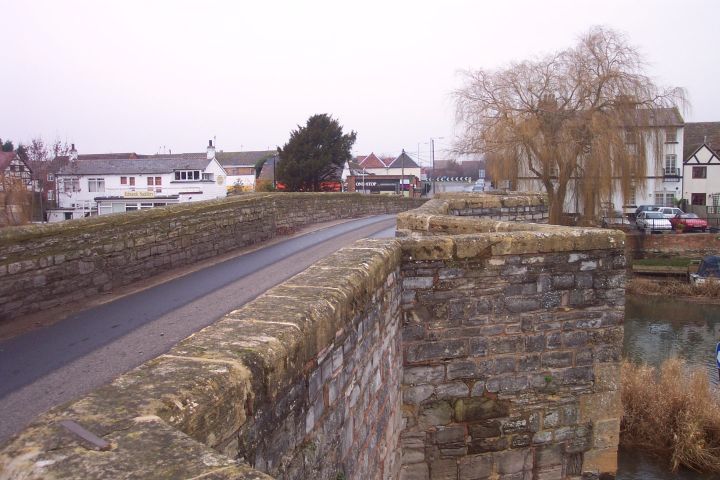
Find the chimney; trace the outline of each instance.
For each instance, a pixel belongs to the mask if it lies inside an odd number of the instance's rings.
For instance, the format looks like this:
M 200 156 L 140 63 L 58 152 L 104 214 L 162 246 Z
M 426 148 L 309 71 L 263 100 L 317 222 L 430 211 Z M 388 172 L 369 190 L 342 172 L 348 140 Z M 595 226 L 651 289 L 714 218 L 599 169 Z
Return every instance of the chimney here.
M 70 161 L 76 161 L 78 158 L 78 153 L 75 147 L 75 145 L 73 142 L 71 145 L 71 148 L 69 152 L 69 157 Z
M 213 141 L 209 139 L 209 143 L 207 149 L 207 159 L 210 160 L 215 158 L 215 148 L 213 145 Z

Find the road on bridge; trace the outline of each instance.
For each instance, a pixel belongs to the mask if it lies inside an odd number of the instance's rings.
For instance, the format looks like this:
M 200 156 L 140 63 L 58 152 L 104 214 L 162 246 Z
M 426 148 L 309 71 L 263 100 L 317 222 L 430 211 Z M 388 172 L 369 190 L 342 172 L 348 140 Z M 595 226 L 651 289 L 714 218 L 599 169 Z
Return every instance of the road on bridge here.
M 144 362 L 168 351 L 173 345 L 256 297 L 271 287 L 300 272 L 316 261 L 360 238 L 394 236 L 395 218 L 391 215 L 381 215 L 343 222 L 265 246 L 131 294 L 75 313 L 56 323 L 0 342 L 0 444 L 25 426 L 37 415 L 55 406 L 79 397 Z

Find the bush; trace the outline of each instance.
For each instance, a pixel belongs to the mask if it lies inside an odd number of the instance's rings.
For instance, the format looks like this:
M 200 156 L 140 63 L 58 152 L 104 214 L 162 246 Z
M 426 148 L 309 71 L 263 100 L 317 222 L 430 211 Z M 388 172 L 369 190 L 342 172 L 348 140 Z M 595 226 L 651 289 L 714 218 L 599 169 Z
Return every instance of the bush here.
M 659 371 L 652 367 L 625 362 L 622 367 L 622 399 L 624 406 L 624 414 L 621 425 L 621 446 L 628 448 L 639 448 L 669 460 L 671 468 L 675 471 L 682 466 L 698 471 L 720 473 L 720 404 L 716 396 L 717 392 L 710 386 L 706 370 L 699 368 L 690 369 L 681 360 L 674 358 L 664 362 Z

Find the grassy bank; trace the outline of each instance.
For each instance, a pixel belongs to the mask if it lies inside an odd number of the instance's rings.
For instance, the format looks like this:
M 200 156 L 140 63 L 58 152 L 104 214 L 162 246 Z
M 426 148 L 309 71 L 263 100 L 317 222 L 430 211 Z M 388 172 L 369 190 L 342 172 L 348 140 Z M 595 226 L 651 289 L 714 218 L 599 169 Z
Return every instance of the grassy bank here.
M 670 258 L 657 258 L 641 259 L 637 259 L 633 261 L 633 265 L 650 266 L 658 266 L 681 267 L 687 267 L 693 260 L 692 258 L 682 257 L 672 257 Z
M 641 449 L 669 460 L 673 471 L 682 466 L 701 472 L 720 473 L 720 403 L 717 398 L 717 392 L 710 386 L 706 371 L 699 368 L 690 369 L 679 359 L 670 359 L 663 363 L 659 371 L 654 368 L 625 362 L 622 369 L 622 398 L 624 406 L 624 415 L 621 427 L 621 445 L 629 449 Z
M 699 297 L 713 299 L 720 299 L 720 282 L 709 282 L 699 285 L 693 285 L 683 280 L 651 279 L 645 278 L 633 277 L 627 279 L 626 290 L 627 294 L 640 295 L 658 295 L 678 297 Z

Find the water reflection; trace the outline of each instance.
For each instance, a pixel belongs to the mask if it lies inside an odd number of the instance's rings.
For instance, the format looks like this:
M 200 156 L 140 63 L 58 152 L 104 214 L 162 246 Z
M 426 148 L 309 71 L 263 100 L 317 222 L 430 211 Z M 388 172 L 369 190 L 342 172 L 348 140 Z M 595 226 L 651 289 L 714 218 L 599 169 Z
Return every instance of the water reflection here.
M 706 369 L 711 382 L 718 386 L 718 375 L 715 357 L 715 347 L 720 338 L 720 305 L 707 305 L 668 298 L 628 296 L 626 300 L 624 350 L 625 357 L 633 361 L 658 366 L 666 359 L 675 356 L 684 359 L 688 364 Z M 717 479 L 718 475 L 701 475 L 691 471 L 672 473 L 657 459 L 639 452 L 627 452 L 620 450 L 617 480 L 704 480 Z
M 626 303 L 624 350 L 625 357 L 635 362 L 643 362 L 657 367 L 666 359 L 674 355 L 683 359 L 690 365 L 696 365 L 705 368 L 713 385 L 718 385 L 718 375 L 715 358 L 715 347 L 720 338 L 720 305 L 708 305 L 666 298 L 628 296 Z

